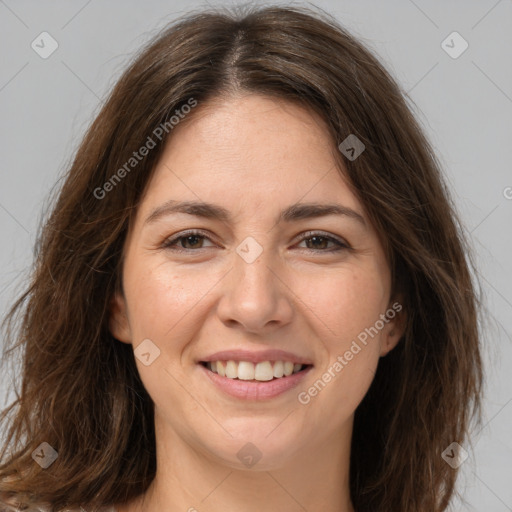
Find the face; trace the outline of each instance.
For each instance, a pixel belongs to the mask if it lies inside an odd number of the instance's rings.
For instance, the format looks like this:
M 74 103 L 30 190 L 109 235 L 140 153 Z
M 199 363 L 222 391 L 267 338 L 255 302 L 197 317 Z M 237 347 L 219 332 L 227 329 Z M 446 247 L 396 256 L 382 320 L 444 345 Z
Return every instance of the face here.
M 327 130 L 316 115 L 290 103 L 255 95 L 247 95 L 198 106 L 192 117 L 175 128 L 146 191 L 125 244 L 122 293 L 112 301 L 111 329 L 116 339 L 134 346 L 139 374 L 154 403 L 157 439 L 183 443 L 212 460 L 234 468 L 246 465 L 239 448 L 261 453 L 260 468 L 276 468 L 299 455 L 337 449 L 341 435 L 350 436 L 354 412 L 370 386 L 380 358 L 395 346 L 402 333 L 397 304 L 391 296 L 390 270 L 382 247 L 365 211 L 338 169 Z

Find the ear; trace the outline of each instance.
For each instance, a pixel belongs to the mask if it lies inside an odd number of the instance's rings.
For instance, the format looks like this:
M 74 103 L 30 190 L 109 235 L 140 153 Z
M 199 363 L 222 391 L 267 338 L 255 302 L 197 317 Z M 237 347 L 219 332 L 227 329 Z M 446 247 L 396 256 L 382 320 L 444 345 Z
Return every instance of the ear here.
M 130 344 L 132 341 L 131 331 L 128 318 L 126 300 L 121 292 L 116 292 L 111 299 L 109 305 L 109 329 L 114 338 L 122 342 Z
M 406 313 L 403 304 L 403 298 L 401 296 L 395 300 L 391 300 L 385 314 L 388 321 L 384 327 L 381 339 L 381 344 L 380 357 L 386 356 L 389 352 L 395 348 L 405 332 L 406 324 Z

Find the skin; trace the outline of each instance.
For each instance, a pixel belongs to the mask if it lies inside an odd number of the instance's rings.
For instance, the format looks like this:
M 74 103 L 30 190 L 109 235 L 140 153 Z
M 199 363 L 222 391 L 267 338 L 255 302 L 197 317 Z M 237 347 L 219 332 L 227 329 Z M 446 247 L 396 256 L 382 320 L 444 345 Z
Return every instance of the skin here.
M 111 331 L 119 341 L 137 346 L 147 338 L 159 348 L 161 354 L 147 367 L 136 359 L 139 374 L 155 405 L 158 474 L 145 495 L 131 502 L 117 505 L 118 512 L 154 512 L 165 510 L 224 512 L 296 511 L 353 512 L 349 490 L 349 462 L 354 413 L 370 386 L 380 358 L 393 349 L 404 331 L 403 312 L 387 323 L 328 384 L 304 406 L 297 399 L 299 392 L 308 390 L 363 331 L 373 325 L 397 298 L 391 297 L 391 273 L 381 244 L 362 206 L 335 165 L 333 146 L 322 120 L 315 114 L 289 102 L 251 94 L 215 100 L 200 106 L 174 129 L 150 181 L 126 241 L 123 274 L 123 294 L 116 295 L 111 302 Z M 236 348 L 257 351 L 275 347 L 309 358 L 315 365 L 299 386 L 277 397 L 257 402 L 230 397 L 215 387 L 195 361 L 217 351 Z M 210 202 L 226 208 L 232 216 L 229 222 L 176 213 L 145 223 L 151 212 L 170 199 Z M 296 202 L 337 203 L 356 211 L 365 219 L 366 226 L 351 217 L 334 215 L 275 223 L 279 212 Z M 248 235 L 254 238 L 264 250 L 254 262 L 248 264 L 235 250 Z M 249 469 L 238 459 L 237 453 L 248 441 L 257 447 L 263 457 Z M 206 237 L 178 239 L 173 248 L 161 248 L 166 240 L 189 229 L 200 229 Z M 349 250 L 324 239 L 300 238 L 310 230 L 349 244 Z

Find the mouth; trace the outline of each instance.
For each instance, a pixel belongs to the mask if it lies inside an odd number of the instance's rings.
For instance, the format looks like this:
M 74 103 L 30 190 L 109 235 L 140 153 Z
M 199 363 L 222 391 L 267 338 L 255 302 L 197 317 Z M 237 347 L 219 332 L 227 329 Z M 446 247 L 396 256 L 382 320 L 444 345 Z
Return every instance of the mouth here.
M 290 361 L 263 361 L 256 363 L 248 361 L 236 361 L 232 360 L 220 361 L 201 361 L 200 364 L 211 372 L 228 379 L 253 382 L 268 382 L 286 378 L 299 373 L 309 370 L 313 365 L 307 364 L 294 363 Z
M 248 401 L 259 401 L 272 399 L 281 395 L 286 396 L 286 392 L 290 391 L 301 383 L 313 368 L 313 364 L 294 363 L 290 361 L 260 361 L 256 363 L 246 361 L 224 360 L 200 361 L 197 365 L 209 383 L 213 384 L 214 388 L 225 394 L 240 400 Z

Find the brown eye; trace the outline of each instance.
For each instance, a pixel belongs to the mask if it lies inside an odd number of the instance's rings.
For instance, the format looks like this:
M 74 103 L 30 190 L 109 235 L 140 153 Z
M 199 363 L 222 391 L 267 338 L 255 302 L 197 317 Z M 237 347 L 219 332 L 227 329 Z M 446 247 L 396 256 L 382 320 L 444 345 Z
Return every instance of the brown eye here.
M 325 237 L 314 236 L 309 238 L 304 241 L 306 241 L 306 245 L 311 249 L 326 249 L 329 242 L 329 240 Z
M 166 249 L 180 251 L 193 251 L 193 250 L 205 248 L 203 244 L 205 240 L 210 240 L 207 236 L 199 232 L 190 231 L 170 238 L 163 242 L 162 247 Z
M 181 245 L 183 248 L 190 249 L 201 248 L 197 246 L 201 244 L 199 243 L 205 238 L 197 235 L 190 235 L 188 236 L 179 238 L 178 241 L 181 241 Z
M 348 244 L 331 236 L 326 235 L 318 233 L 306 233 L 304 237 L 301 239 L 301 243 L 304 242 L 306 243 L 306 248 L 316 251 L 325 252 L 333 252 L 342 250 L 350 248 Z M 334 244 L 334 249 L 333 247 L 329 248 L 328 243 Z

